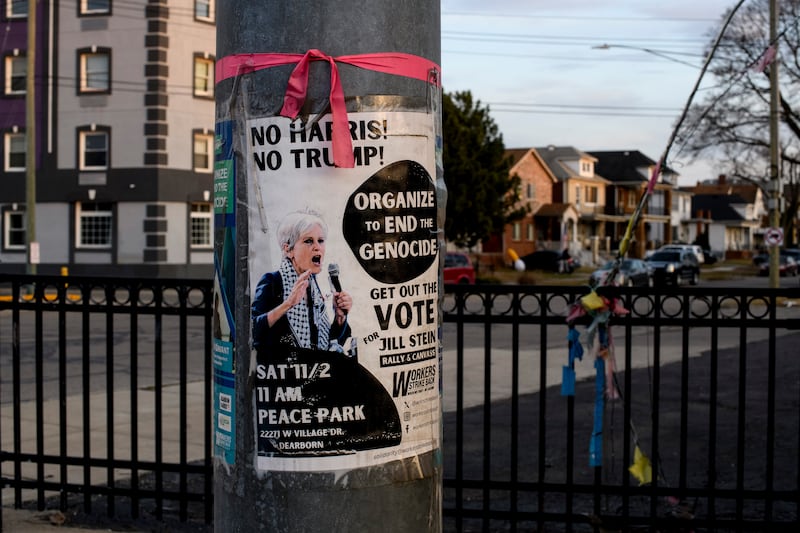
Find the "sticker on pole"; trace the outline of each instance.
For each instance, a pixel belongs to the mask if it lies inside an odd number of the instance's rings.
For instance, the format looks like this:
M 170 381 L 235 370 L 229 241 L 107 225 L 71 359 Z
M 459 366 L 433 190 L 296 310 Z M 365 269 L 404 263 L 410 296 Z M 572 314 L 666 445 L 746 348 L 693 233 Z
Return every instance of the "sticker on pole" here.
M 764 238 L 765 242 L 768 246 L 781 246 L 783 243 L 783 229 L 781 228 L 771 227 L 766 230 L 764 234 Z
M 353 169 L 334 168 L 331 147 L 331 125 L 325 119 L 308 125 L 277 116 L 247 120 L 249 274 L 251 297 L 251 345 L 255 356 L 253 369 L 257 470 L 326 471 L 378 465 L 438 449 L 441 396 L 439 369 L 441 346 L 438 321 L 439 207 L 436 193 L 433 115 L 422 113 L 372 112 L 349 114 L 355 164 Z

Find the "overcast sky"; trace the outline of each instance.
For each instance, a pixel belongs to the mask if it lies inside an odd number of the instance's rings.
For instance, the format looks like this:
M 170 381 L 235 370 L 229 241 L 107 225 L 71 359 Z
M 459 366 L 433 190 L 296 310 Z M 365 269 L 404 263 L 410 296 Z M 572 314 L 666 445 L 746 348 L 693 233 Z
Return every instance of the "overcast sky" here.
M 735 6 L 737 0 L 672 0 L 666 3 L 649 0 L 507 0 L 442 0 L 442 61 L 444 91 L 469 91 L 486 107 L 499 128 L 507 148 L 523 148 L 549 145 L 568 145 L 584 151 L 601 150 L 638 150 L 656 161 L 663 153 L 675 124 L 699 76 L 705 47 L 716 35 L 726 10 Z M 717 176 L 711 164 L 693 164 L 673 147 L 667 164 L 681 175 L 680 184 L 687 185 Z M 607 49 L 592 48 L 604 44 L 612 46 Z M 701 87 L 713 85 L 709 77 Z

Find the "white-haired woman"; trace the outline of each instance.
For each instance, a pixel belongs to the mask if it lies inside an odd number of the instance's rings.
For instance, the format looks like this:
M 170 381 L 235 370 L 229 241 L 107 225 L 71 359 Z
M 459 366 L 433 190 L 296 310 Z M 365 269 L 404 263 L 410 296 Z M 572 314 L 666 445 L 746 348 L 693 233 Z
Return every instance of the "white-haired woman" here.
M 325 299 L 315 276 L 322 271 L 326 245 L 327 226 L 319 215 L 310 211 L 292 212 L 284 218 L 278 230 L 278 239 L 283 255 L 278 271 L 266 273 L 257 284 L 252 305 L 253 330 L 252 335 L 254 348 L 261 353 L 266 353 L 278 344 L 287 344 L 309 349 L 328 350 L 334 340 L 341 346 L 350 335 L 347 316 L 352 306 L 352 297 L 345 291 L 332 293 L 334 315 L 331 323 L 325 308 Z

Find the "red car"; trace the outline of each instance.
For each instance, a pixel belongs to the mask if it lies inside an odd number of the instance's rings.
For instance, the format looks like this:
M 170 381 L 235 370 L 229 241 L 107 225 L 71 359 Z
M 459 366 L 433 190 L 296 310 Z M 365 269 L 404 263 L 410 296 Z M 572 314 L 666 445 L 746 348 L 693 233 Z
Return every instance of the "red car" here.
M 796 276 L 800 272 L 800 268 L 792 256 L 780 254 L 779 257 L 779 276 Z M 768 276 L 770 269 L 770 257 L 766 254 L 761 254 L 754 257 L 753 262 L 758 268 L 758 274 L 761 276 Z
M 475 270 L 470 259 L 466 254 L 458 252 L 446 252 L 445 261 L 443 272 L 444 284 L 474 284 L 476 280 L 475 275 Z

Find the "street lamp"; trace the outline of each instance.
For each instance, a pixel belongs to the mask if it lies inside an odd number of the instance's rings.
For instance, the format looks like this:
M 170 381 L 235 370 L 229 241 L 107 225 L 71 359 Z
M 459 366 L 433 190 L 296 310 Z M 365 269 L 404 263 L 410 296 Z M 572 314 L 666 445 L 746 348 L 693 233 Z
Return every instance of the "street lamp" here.
M 687 61 L 685 61 L 671 56 L 676 55 L 683 55 L 695 57 L 700 57 L 696 54 L 682 52 L 657 50 L 648 48 L 617 44 L 612 44 L 604 43 L 604 44 L 592 46 L 592 49 L 606 50 L 613 48 L 619 48 L 635 50 L 645 52 L 667 60 L 695 68 L 699 69 L 700 67 Z

